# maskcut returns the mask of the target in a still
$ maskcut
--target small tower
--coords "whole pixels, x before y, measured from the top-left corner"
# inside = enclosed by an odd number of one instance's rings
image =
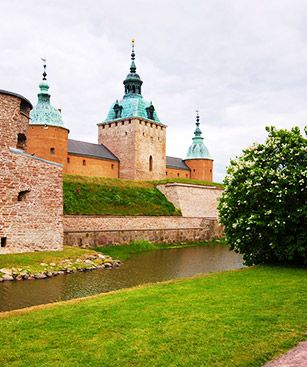
[[[192,145],[189,147],[185,161],[185,162],[191,171],[191,179],[199,180],[212,181],[213,173],[213,159],[210,158],[209,152],[207,148],[203,142],[204,138],[202,137],[202,133],[199,127],[200,124],[199,119],[199,114],[196,110],[196,128],[194,132],[194,136],[192,139]]]
[[[160,122],[153,104],[144,100],[142,94],[141,90],[143,82],[140,77],[136,72],[134,42],[132,40],[132,47],[130,71],[123,83],[125,93],[123,97],[120,101],[116,100],[112,105],[104,122],[98,124],[98,143],[104,145],[116,155],[120,161],[119,177],[127,179],[142,180],[161,179],[165,177],[166,163],[166,155],[165,151],[166,139],[166,126]]]
[[[28,137],[27,152],[41,158],[58,163],[65,164],[67,159],[68,139],[68,134],[69,130],[64,127],[60,111],[53,107],[50,103],[49,85],[47,81],[46,64],[46,59],[42,59],[44,63],[43,67],[44,69],[42,81],[39,85],[38,101],[37,104],[30,113],[30,123],[28,131]]]

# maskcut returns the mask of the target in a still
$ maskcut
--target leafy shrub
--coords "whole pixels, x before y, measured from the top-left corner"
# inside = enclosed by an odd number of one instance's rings
[[[307,264],[307,238],[305,218],[307,213],[306,180],[306,154],[307,140],[302,136],[298,126],[290,130],[278,130],[273,127],[267,127],[268,137],[264,144],[256,144],[243,151],[242,155],[231,161],[227,171],[227,175],[224,181],[225,189],[219,204],[219,213],[221,222],[225,227],[225,235],[232,249],[243,254],[244,260],[248,265],[265,262],[273,262]]]

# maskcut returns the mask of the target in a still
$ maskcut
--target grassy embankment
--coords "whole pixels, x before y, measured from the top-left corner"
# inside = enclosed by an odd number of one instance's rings
[[[174,248],[179,248],[196,246],[200,246],[223,245],[228,246],[227,242],[223,239],[213,239],[213,240],[202,242],[195,242],[175,243],[171,243],[167,244],[163,243],[159,244],[146,241],[134,241],[129,244],[125,245],[116,245],[100,247],[95,248],[95,250],[111,257],[114,259],[126,260],[132,255],[136,255],[147,251],[151,251],[163,249]]]
[[[307,291],[306,273],[305,269],[261,266],[244,270],[220,273],[188,279],[145,286],[130,290],[124,290],[105,295],[100,295],[83,300],[77,300],[30,310],[9,313],[0,315],[0,365],[14,367],[29,366],[134,366],[138,367],[155,366],[207,366],[214,367],[241,366],[255,367],[285,351],[306,337],[307,315],[306,295]]]
[[[147,181],[134,181],[93,177],[88,177],[64,175],[64,214],[103,215],[140,215],[159,216],[180,215],[180,211],[177,210],[156,187],[157,184],[167,183],[176,181],[202,184],[221,185],[212,183],[182,179],[177,180]]]
[[[87,249],[83,249],[75,247],[64,246],[64,250],[62,251],[35,252],[28,253],[0,255],[0,268],[26,268],[34,272],[38,272],[44,270],[45,266],[39,264],[44,263],[49,263],[53,262],[56,263],[64,259],[74,260],[89,254],[97,253],[95,251]]]

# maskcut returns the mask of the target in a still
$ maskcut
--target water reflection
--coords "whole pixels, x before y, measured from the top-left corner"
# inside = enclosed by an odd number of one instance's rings
[[[6,311],[41,304],[76,298],[152,282],[156,282],[173,279],[187,277],[200,273],[216,272],[224,270],[237,269],[242,267],[242,257],[229,250],[226,246],[218,245],[214,246],[204,246],[184,248],[169,249],[146,252],[125,261],[120,268],[111,270],[99,270],[91,272],[77,273],[41,280],[10,282],[5,282],[0,284],[0,311]]]

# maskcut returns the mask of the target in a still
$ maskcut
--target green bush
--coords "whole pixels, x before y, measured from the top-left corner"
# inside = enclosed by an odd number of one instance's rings
[[[302,264],[307,263],[307,238],[305,218],[307,213],[306,180],[306,156],[307,140],[302,135],[297,126],[290,131],[286,130],[278,130],[273,127],[267,127],[268,137],[264,144],[256,144],[243,151],[242,155],[231,161],[227,171],[227,175],[224,181],[225,189],[219,204],[219,213],[221,222],[225,227],[225,236],[232,249],[243,254],[245,261],[248,265],[265,262],[273,262]]]

